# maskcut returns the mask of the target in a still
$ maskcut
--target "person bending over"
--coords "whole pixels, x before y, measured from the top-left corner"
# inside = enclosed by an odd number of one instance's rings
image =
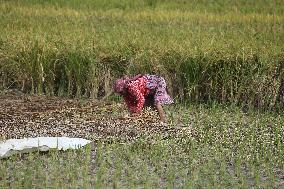
[[[172,104],[173,102],[172,98],[168,95],[167,90],[166,82],[164,78],[157,75],[143,75],[139,74],[132,78],[125,76],[121,78],[116,80],[113,87],[115,92],[121,95],[124,99],[129,110],[131,114],[140,114],[143,108],[147,106],[155,107],[159,113],[160,121],[164,123],[166,122],[166,118],[165,113],[161,105],[168,104]]]

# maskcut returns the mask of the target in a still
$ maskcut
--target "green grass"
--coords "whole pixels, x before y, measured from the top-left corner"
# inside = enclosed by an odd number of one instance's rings
[[[1,88],[18,88],[26,92],[60,95],[97,97],[109,91],[113,80],[123,74],[150,73],[160,74],[167,79],[170,91],[177,99],[195,101],[210,101],[229,102],[235,104],[248,104],[252,106],[270,108],[283,107],[283,91],[284,81],[283,77],[284,3],[279,0],[267,1],[263,0],[241,1],[186,1],[178,0],[132,1],[128,0],[118,1],[81,1],[77,0],[69,1],[37,1],[33,0],[17,1],[2,1],[0,5],[0,68]]]
[[[209,108],[202,105],[187,105],[187,109],[177,105],[166,110],[171,113],[170,122],[181,116],[183,120],[194,127],[194,137],[166,138],[160,138],[150,139],[146,136],[134,141],[125,143],[118,141],[99,141],[95,144],[93,149],[89,146],[82,150],[62,152],[54,151],[47,153],[33,153],[21,156],[17,155],[5,160],[0,160],[0,188],[28,188],[32,187],[71,188],[104,188],[108,187],[123,188],[228,188],[283,188],[284,153],[283,132],[283,114],[249,112],[245,115],[239,108],[223,107],[218,106]]]

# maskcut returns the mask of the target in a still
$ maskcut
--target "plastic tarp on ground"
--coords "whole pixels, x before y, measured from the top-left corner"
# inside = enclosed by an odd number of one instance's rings
[[[11,139],[3,141],[0,141],[0,158],[5,158],[18,153],[24,153],[34,151],[47,151],[50,149],[66,150],[69,149],[77,149],[91,143],[91,142],[92,141],[81,138],[58,137],[57,137],[39,137],[35,138],[31,138],[15,139]]]

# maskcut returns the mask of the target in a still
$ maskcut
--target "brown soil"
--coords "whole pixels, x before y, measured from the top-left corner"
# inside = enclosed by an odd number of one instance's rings
[[[146,110],[138,117],[133,118],[122,116],[128,113],[125,107],[122,103],[108,102],[102,102],[95,100],[69,99],[65,98],[29,95],[14,91],[0,92],[0,139],[20,138],[27,137],[50,136],[58,136],[81,137],[93,140],[105,140],[110,141],[111,139],[128,140],[136,139],[143,136],[151,138],[158,135],[164,138],[191,135],[190,128],[186,127],[179,127],[171,125],[159,125],[157,113],[154,111]]]

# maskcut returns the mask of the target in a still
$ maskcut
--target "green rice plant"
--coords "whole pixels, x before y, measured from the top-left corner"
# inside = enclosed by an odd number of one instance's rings
[[[103,96],[110,91],[113,80],[121,75],[128,74],[146,73],[159,74],[166,78],[169,90],[177,101],[185,100],[189,101],[213,103],[217,102],[228,103],[244,106],[270,109],[281,109],[283,105],[283,14],[284,6],[282,1],[274,0],[269,2],[265,1],[187,1],[174,0],[136,1],[124,0],[119,2],[114,0],[106,2],[102,0],[86,1],[75,0],[71,1],[38,1],[30,0],[20,1],[3,1],[0,6],[1,14],[0,55],[0,79],[1,89],[16,88],[26,92],[78,97],[82,96],[95,98]]]

